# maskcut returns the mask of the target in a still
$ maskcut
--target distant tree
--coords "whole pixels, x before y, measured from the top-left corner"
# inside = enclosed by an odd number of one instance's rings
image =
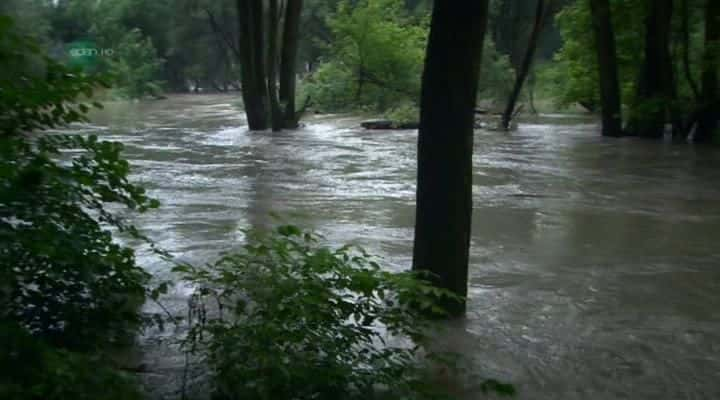
[[[433,8],[431,26],[422,81],[420,126],[418,144],[417,200],[413,261],[413,269],[432,272],[436,285],[462,296],[467,295],[468,269],[472,206],[472,166],[474,111],[484,38],[487,24],[488,0],[467,2],[435,1]],[[465,312],[465,302],[445,305],[455,315]]]
[[[695,142],[708,142],[712,141],[719,127],[718,119],[720,118],[720,93],[718,93],[718,72],[720,69],[720,3],[716,0],[706,0],[705,29],[705,52],[702,67],[702,83],[701,104],[698,122],[698,128],[695,137]]]
[[[264,130],[271,126],[273,130],[280,130],[286,127],[296,127],[298,118],[295,108],[295,74],[296,59],[288,59],[297,57],[299,19],[302,3],[297,0],[268,0],[266,11],[264,6],[265,2],[258,0],[254,1],[236,0],[239,23],[239,55],[243,96],[249,128],[253,130]],[[283,87],[278,89],[278,74]],[[281,93],[284,100],[282,106],[278,97]],[[289,115],[288,107],[292,109],[292,116]],[[287,35],[282,32],[289,28]]]
[[[280,55],[279,98],[281,106],[284,108],[284,126],[287,128],[296,128],[298,125],[299,114],[296,108],[296,92],[297,70],[300,39],[300,25],[303,6],[303,0],[287,0],[284,20],[282,46]]]
[[[670,39],[672,28],[673,0],[646,0],[646,7],[647,12],[645,24],[644,58],[639,71],[635,97],[628,128],[632,134],[642,137],[659,138],[663,136],[665,123],[676,96],[674,82],[672,58],[670,52]]]
[[[503,129],[508,130],[517,102],[519,96],[521,92],[526,79],[530,71],[539,39],[549,11],[551,1],[541,0],[537,0],[534,23],[529,37],[525,53],[516,75],[515,83],[502,116],[501,124]]]
[[[619,81],[615,37],[611,17],[610,5],[608,0],[590,0],[593,27],[595,36],[595,45],[597,53],[597,62],[599,75],[602,116],[602,135],[617,137],[622,135],[621,95]]]
[[[264,130],[269,127],[270,103],[267,81],[266,61],[265,57],[266,49],[264,37],[265,33],[265,21],[263,9],[263,2],[259,1],[236,0],[239,23],[239,52],[242,88],[242,94],[249,130]]]

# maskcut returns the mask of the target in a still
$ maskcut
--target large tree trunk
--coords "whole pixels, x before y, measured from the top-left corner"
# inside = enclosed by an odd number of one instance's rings
[[[422,81],[421,110],[418,146],[417,199],[413,262],[413,270],[431,271],[436,277],[435,284],[462,296],[467,294],[468,269],[472,206],[472,163],[474,112],[484,37],[487,23],[488,0],[476,0],[466,2],[434,1],[431,26]],[[448,302],[447,307],[453,315],[464,313],[466,303]]]
[[[673,4],[673,0],[647,0],[647,7],[649,13],[646,19],[645,42],[645,58],[642,64],[638,81],[636,101],[630,125],[632,133],[642,137],[659,138],[663,137],[666,118],[675,94],[671,55],[669,50]]]
[[[280,65],[280,102],[284,109],[284,119],[286,128],[297,128],[299,116],[297,114],[295,98],[296,98],[296,70],[299,41],[299,30],[303,0],[287,0],[286,10],[284,23],[283,36]]]
[[[239,23],[239,46],[242,89],[242,94],[249,127],[252,130],[264,130],[268,128],[270,107],[267,83],[265,52],[264,21],[263,2],[259,0],[236,0]]]
[[[622,134],[621,97],[619,81],[615,37],[611,19],[609,0],[590,0],[591,9],[599,70],[601,95],[602,121],[602,136],[620,137]]]
[[[535,20],[528,43],[526,51],[521,65],[518,71],[514,86],[504,112],[502,116],[501,125],[503,129],[508,130],[516,105],[517,101],[532,64],[537,46],[547,13],[546,0],[538,0],[536,8]]]
[[[720,118],[720,97],[718,91],[718,71],[720,67],[720,2],[717,0],[706,0],[705,53],[703,62],[702,77],[701,110],[699,114],[698,127],[695,137],[695,142],[711,142],[716,131],[719,127],[718,119]]]

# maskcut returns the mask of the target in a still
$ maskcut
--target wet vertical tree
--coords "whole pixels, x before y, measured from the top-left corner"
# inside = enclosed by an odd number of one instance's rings
[[[434,1],[429,39],[422,82],[420,122],[418,147],[417,200],[413,261],[413,269],[431,272],[435,277],[435,284],[465,297],[467,291],[472,205],[472,167],[474,112],[484,37],[487,23],[488,0],[466,1]],[[464,313],[465,303],[447,304],[450,312],[455,315]]]
[[[622,134],[621,97],[618,73],[618,68],[615,37],[611,16],[609,0],[590,0],[592,19],[599,70],[602,117],[602,136],[620,137]]]
[[[241,74],[242,94],[249,130],[264,130],[269,127],[270,105],[269,91],[267,84],[265,33],[264,27],[265,23],[263,2],[259,0],[236,0],[236,6],[238,15],[239,37],[239,53]]]
[[[646,0],[647,13],[645,27],[645,35],[644,58],[640,68],[636,93],[636,97],[629,125],[632,133],[640,137],[655,138],[663,137],[665,124],[675,97],[675,89],[672,58],[670,52],[670,39],[672,28],[673,0]]]
[[[236,0],[239,23],[239,44],[238,48],[243,96],[249,128],[253,130],[264,130],[271,126],[273,130],[297,127],[299,116],[295,106],[296,81],[296,69],[299,40],[300,18],[303,0]]]
[[[720,69],[720,3],[716,0],[706,0],[705,25],[705,47],[702,68],[702,82],[700,111],[699,113],[697,131],[695,137],[695,142],[711,142],[719,126],[718,120],[720,117],[720,96],[718,88],[718,72]]]
[[[284,22],[282,46],[280,64],[280,103],[283,108],[285,128],[297,128],[299,116],[296,107],[296,78],[297,60],[300,41],[300,23],[303,4],[303,0],[287,0]]]
[[[538,0],[536,5],[535,18],[526,49],[521,65],[517,72],[515,82],[507,104],[502,116],[501,125],[503,129],[508,130],[514,113],[518,98],[522,90],[523,86],[532,66],[537,46],[548,12],[551,1],[542,0]]]
[[[271,126],[273,131],[278,131],[283,130],[284,120],[278,97],[278,88],[277,84],[279,57],[278,51],[279,47],[279,30],[281,17],[279,0],[268,0],[268,12],[269,18],[267,39],[268,37],[267,64],[267,84],[269,97],[271,116]]]

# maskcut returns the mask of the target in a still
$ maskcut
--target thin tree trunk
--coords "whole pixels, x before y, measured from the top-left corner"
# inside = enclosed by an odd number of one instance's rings
[[[609,0],[590,0],[600,78],[602,121],[602,136],[618,137],[622,135],[621,95],[620,90],[616,49],[614,30],[612,24]]]
[[[265,61],[264,18],[263,5],[261,0],[236,0],[239,24],[239,44],[242,93],[248,124],[250,130],[264,130],[268,128],[270,107],[269,100],[269,93],[267,85],[266,65]]]
[[[267,59],[268,72],[267,76],[269,97],[271,110],[271,122],[273,131],[279,131],[283,129],[283,122],[284,120],[278,97],[277,77],[278,61],[278,43],[280,20],[281,16],[279,4],[279,0],[269,0],[268,48]]]
[[[296,109],[296,70],[299,41],[299,31],[303,0],[287,0],[286,10],[284,23],[283,36],[280,65],[280,102],[284,109],[285,128],[297,128],[299,116]]]
[[[705,45],[705,52],[702,69],[702,80],[701,109],[698,120],[698,129],[694,140],[701,143],[706,142],[711,142],[714,135],[719,127],[720,109],[720,96],[718,88],[718,71],[720,68],[720,3],[716,0],[706,0]]]
[[[466,2],[435,1],[422,81],[421,110],[418,146],[417,199],[413,262],[413,269],[429,271],[435,275],[435,284],[462,296],[467,295],[468,269],[472,206],[472,166],[474,111],[483,44],[487,24],[488,0],[475,0]],[[463,314],[466,303],[448,302],[444,304],[453,315]]]
[[[632,132],[640,137],[655,138],[662,138],[664,134],[664,128],[670,105],[674,98],[674,87],[672,69],[672,60],[669,52],[673,0],[647,0],[647,8],[649,12],[646,21],[644,60],[639,75],[635,107],[630,124]]]
[[[686,79],[696,99],[700,99],[700,91],[691,71],[690,54],[690,45],[689,22],[689,9],[688,0],[682,0],[681,8],[682,14],[682,26],[683,66]]]
[[[534,25],[529,39],[527,48],[520,68],[517,74],[514,86],[504,112],[502,116],[501,125],[503,129],[508,130],[512,116],[516,106],[517,101],[532,64],[537,46],[547,13],[546,0],[538,0],[537,5]]]

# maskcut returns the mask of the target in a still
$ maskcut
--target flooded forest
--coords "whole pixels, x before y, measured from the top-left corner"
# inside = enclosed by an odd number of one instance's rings
[[[366,399],[691,400],[720,399],[720,2],[714,0],[118,0],[3,0],[0,4],[0,400],[343,400]]]

